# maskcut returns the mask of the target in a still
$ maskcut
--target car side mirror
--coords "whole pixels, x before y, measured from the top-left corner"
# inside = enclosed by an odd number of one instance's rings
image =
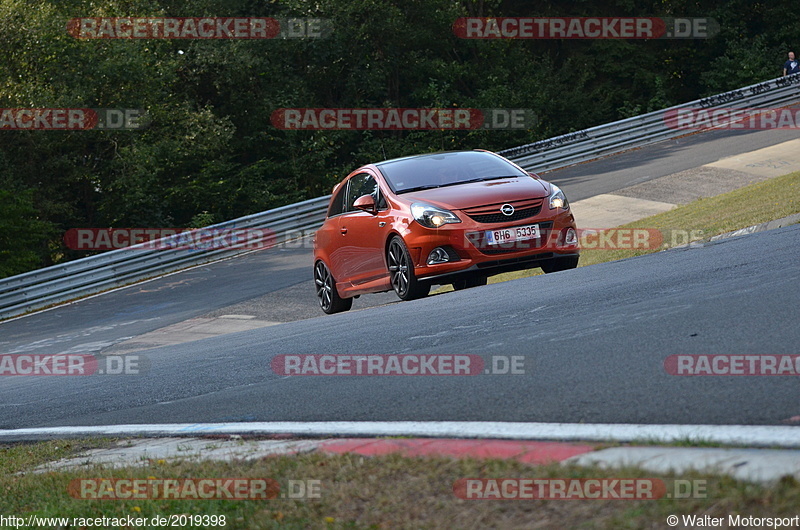
[[[353,207],[373,214],[377,213],[376,210],[374,197],[371,195],[363,195],[354,201]]]

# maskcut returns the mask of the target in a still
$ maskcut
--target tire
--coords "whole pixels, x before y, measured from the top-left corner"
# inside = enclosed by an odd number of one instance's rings
[[[460,278],[452,283],[453,289],[457,291],[475,287],[487,285],[488,281],[488,277],[481,275],[472,275]]]
[[[349,310],[352,306],[353,298],[341,298],[338,293],[335,280],[324,262],[318,261],[314,268],[314,277],[316,292],[322,310],[327,314],[332,314]]]
[[[546,261],[541,267],[544,273],[550,273],[562,271],[576,268],[579,260],[579,256],[568,256],[564,257],[559,257]]]
[[[414,273],[414,267],[409,253],[403,241],[399,236],[395,236],[390,241],[387,252],[387,262],[391,283],[395,292],[400,299],[406,301],[421,298],[427,296],[430,290],[430,284],[418,281]]]

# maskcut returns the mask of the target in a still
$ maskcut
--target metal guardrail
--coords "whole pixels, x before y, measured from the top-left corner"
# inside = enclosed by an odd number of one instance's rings
[[[250,229],[265,230],[269,245],[277,245],[303,235],[304,231],[318,228],[324,220],[330,195],[297,203],[199,229],[212,237],[204,238],[200,248],[185,248],[180,235],[140,244],[17,275],[0,280],[0,318],[8,318],[33,310],[106,290],[188,267],[221,259],[253,250],[246,245],[238,247],[224,242],[225,234],[233,230]]]
[[[784,78],[778,78],[728,92],[630,118],[497,152],[528,170],[542,173],[617,153],[688,134],[695,131],[676,127],[676,119],[667,117],[670,111],[701,108],[711,110],[720,108],[741,109],[785,106],[800,100],[800,73]]]
[[[216,244],[213,238],[208,249],[158,248],[151,247],[170,247],[169,237],[154,243],[141,244],[10,277],[0,280],[0,318],[5,318],[192,266],[221,259],[245,252],[250,249]],[[528,170],[545,172],[657,142],[685,135],[690,131],[669,126],[668,113],[679,109],[700,108],[711,110],[724,107],[738,109],[768,106],[785,106],[800,100],[800,73],[786,78],[778,78],[707,98],[541,141],[498,152]],[[271,231],[275,245],[300,236],[304,231],[317,229],[324,219],[330,195],[327,195],[202,228],[210,232],[239,229],[265,229]]]

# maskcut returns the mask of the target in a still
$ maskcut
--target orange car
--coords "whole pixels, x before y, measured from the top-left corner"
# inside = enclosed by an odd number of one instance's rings
[[[579,254],[575,221],[564,193],[558,188],[495,153],[477,150],[439,153],[406,157],[363,166],[352,173],[334,188],[326,219],[316,234],[314,242],[314,279],[321,308],[328,314],[350,309],[353,298],[361,294],[394,290],[401,300],[409,300],[426,296],[433,284],[451,284],[457,290],[486,284],[488,276],[508,271],[541,267],[546,273],[576,268]]]

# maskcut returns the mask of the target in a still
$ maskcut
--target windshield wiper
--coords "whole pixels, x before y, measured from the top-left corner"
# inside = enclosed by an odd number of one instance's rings
[[[398,194],[424,190],[431,189],[439,188],[443,186],[444,185],[426,185],[422,186],[418,186],[400,190],[397,191]]]
[[[450,182],[437,185],[430,185],[418,186],[406,189],[400,190],[397,193],[399,194],[430,189],[453,186],[468,183],[472,183],[508,178],[519,178],[519,175],[504,175],[502,176],[479,177],[477,178],[455,182]]]
[[[459,184],[479,182],[507,178],[517,178],[520,176],[512,175],[505,175],[501,176],[480,177],[468,180],[452,183],[448,185],[455,185]]]

